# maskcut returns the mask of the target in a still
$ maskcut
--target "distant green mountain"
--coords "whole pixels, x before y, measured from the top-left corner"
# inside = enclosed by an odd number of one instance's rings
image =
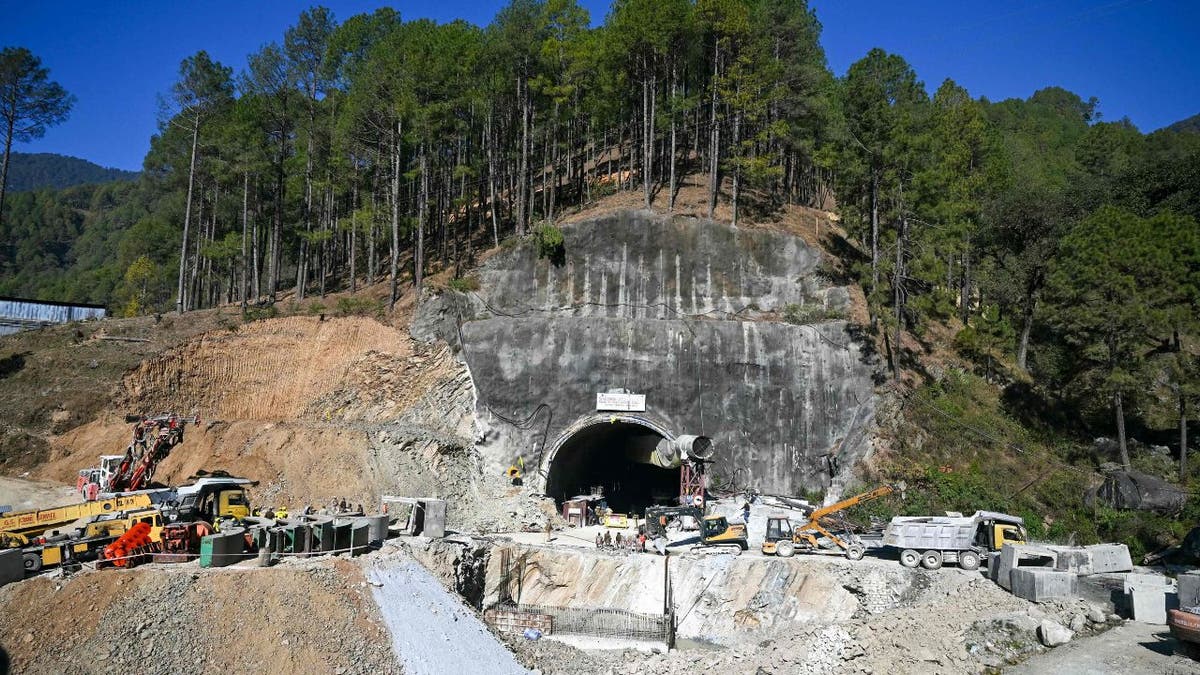
[[[102,167],[89,161],[74,157],[48,153],[19,153],[14,152],[11,157],[8,175],[8,191],[17,192],[48,188],[59,189],[84,184],[92,184],[134,179],[138,176],[138,172]]]
[[[1200,114],[1198,114],[1176,122],[1166,127],[1164,130],[1176,132],[1187,132],[1200,133]]]

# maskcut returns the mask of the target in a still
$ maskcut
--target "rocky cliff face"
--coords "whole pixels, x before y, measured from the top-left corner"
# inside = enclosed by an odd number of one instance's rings
[[[608,414],[595,409],[597,392],[626,391],[646,395],[646,411],[632,414],[670,435],[703,434],[715,438],[718,455],[716,478],[780,495],[827,487],[839,470],[847,470],[870,447],[867,431],[874,415],[873,361],[838,317],[849,303],[847,289],[830,284],[819,272],[820,254],[797,237],[776,231],[735,229],[715,222],[626,211],[564,227],[565,254],[558,262],[538,257],[530,242],[493,256],[479,272],[481,290],[466,295],[450,292],[425,302],[412,328],[416,338],[443,338],[460,348],[477,390],[476,414],[481,452],[496,471],[522,456],[530,474],[535,465],[545,471],[550,457],[575,426]]]

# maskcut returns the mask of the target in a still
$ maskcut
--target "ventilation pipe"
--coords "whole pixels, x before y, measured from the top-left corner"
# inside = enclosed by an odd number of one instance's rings
[[[715,454],[712,439],[706,436],[692,435],[681,435],[672,441],[665,439],[660,440],[649,455],[640,461],[667,469],[678,468],[683,462],[692,461],[709,462]]]

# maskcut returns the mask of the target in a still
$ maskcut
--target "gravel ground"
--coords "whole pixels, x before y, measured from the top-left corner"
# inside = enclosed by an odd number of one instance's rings
[[[1048,652],[1033,657],[1020,665],[1003,671],[1015,675],[1032,675],[1046,673],[1058,673],[1076,675],[1176,675],[1200,673],[1200,662],[1175,654],[1175,639],[1171,636],[1167,627],[1126,621],[1124,624],[1098,635],[1078,639]]]

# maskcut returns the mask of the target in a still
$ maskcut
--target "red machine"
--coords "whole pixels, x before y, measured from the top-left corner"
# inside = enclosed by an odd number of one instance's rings
[[[80,471],[77,487],[86,500],[94,500],[102,493],[139,490],[145,488],[151,481],[158,463],[167,456],[172,448],[182,442],[184,429],[188,422],[199,423],[199,417],[184,417],[171,412],[155,416],[127,416],[126,421],[132,422],[132,439],[124,455],[103,455],[100,467]]]

